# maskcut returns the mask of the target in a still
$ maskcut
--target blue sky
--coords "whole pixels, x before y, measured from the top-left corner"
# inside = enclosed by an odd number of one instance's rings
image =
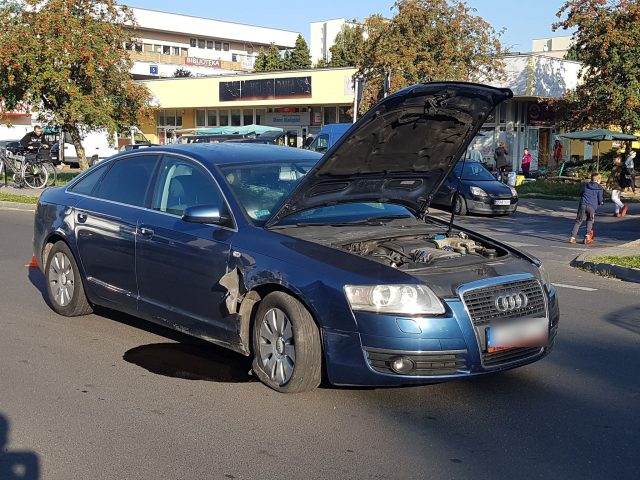
[[[120,2],[132,6],[238,22],[246,23],[298,31],[308,39],[310,22],[334,18],[355,18],[360,20],[374,13],[390,16],[393,0],[324,0],[320,2],[307,2],[248,0],[237,2],[226,0],[199,0],[184,2],[164,0],[131,0]],[[516,2],[507,0],[467,0],[468,4],[477,10],[477,14],[483,17],[497,29],[505,28],[503,43],[515,51],[530,51],[532,39],[552,36],[551,25],[556,19],[555,14],[564,2],[560,0],[529,0]],[[559,30],[556,35],[566,34]]]

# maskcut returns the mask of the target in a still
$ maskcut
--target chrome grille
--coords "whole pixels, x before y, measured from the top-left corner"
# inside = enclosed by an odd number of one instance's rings
[[[464,293],[462,299],[475,326],[486,325],[497,319],[517,318],[533,316],[546,317],[546,305],[543,291],[538,281],[534,279],[528,279],[494,285],[471,290]],[[521,292],[527,296],[528,301],[525,306],[506,312],[499,311],[496,305],[496,299],[501,296],[517,294]]]

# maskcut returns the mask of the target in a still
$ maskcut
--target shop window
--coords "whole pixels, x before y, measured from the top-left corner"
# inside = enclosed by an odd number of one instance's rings
[[[203,49],[205,49],[206,43],[204,39],[198,39],[198,48]]]
[[[228,42],[224,42],[223,45],[223,50],[225,51],[229,51],[230,49],[230,44]]]
[[[219,113],[219,126],[229,126],[229,111],[227,110],[220,110]]]
[[[205,127],[206,125],[206,114],[205,110],[196,110],[195,113],[195,126],[198,127]]]
[[[211,50],[214,48],[214,42],[211,40],[207,40],[206,47]]]
[[[351,114],[349,112],[352,107],[344,106],[342,106],[338,108],[339,117],[338,119],[338,123],[351,123],[353,122],[353,118]]]
[[[158,113],[158,127],[182,127],[182,112],[177,110],[160,110]]]
[[[232,61],[234,62],[238,62],[238,55],[234,53],[233,55],[232,53]]]
[[[249,125],[253,124],[253,110],[245,110],[247,109],[243,110],[243,125]]]
[[[176,111],[175,122],[175,126],[178,127],[182,127],[183,123],[182,114],[182,110],[178,110]]]
[[[266,109],[256,109],[255,114],[255,123],[258,125],[263,125],[264,120],[264,116],[267,114]]]
[[[231,126],[240,126],[241,124],[241,110],[239,110],[233,109],[235,110],[231,110]]]
[[[157,125],[160,126],[164,126],[166,125],[165,112],[164,110],[160,110],[158,113],[158,118]]]
[[[310,112],[310,120],[312,125],[321,125],[322,123],[322,112],[321,107],[311,107]]]
[[[197,39],[193,38],[191,38],[190,41],[190,45],[192,48],[196,48],[197,46]]]
[[[217,121],[217,111],[215,110],[208,110],[207,113],[207,126],[212,127],[213,127],[217,126],[218,122]]]
[[[215,50],[220,51],[222,50],[222,42],[219,41],[215,41]]]
[[[171,53],[171,47],[169,46],[163,46],[162,49],[162,53],[165,55],[170,55]]]
[[[326,126],[326,124],[331,124],[336,123],[336,108],[334,107],[324,107],[324,115],[323,122]]]
[[[507,111],[507,104],[505,103],[501,103],[498,108],[499,112],[499,122],[502,123],[506,123]]]

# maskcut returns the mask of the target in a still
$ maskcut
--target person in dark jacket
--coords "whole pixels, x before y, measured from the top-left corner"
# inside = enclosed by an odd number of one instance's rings
[[[50,144],[46,139],[40,126],[35,126],[33,131],[28,133],[22,138],[20,142],[24,148],[26,152],[31,153],[37,153],[41,149],[47,150],[50,148]]]
[[[507,178],[506,171],[507,173],[508,160],[507,156],[509,155],[505,143],[500,143],[498,147],[494,153],[494,158],[496,163],[496,167],[498,172],[498,179],[503,182],[506,182]]]
[[[582,223],[586,220],[586,233],[584,239],[584,244],[591,244],[593,241],[593,227],[595,220],[595,214],[598,207],[604,203],[604,188],[600,185],[601,177],[598,173],[592,173],[590,182],[583,186],[581,193],[581,197],[576,220],[569,242],[575,244],[577,235]]]

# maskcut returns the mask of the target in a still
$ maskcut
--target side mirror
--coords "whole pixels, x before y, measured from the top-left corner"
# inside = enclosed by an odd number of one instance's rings
[[[181,220],[191,223],[208,224],[223,225],[228,224],[229,218],[221,213],[219,207],[208,205],[198,206],[188,207],[184,212]]]

